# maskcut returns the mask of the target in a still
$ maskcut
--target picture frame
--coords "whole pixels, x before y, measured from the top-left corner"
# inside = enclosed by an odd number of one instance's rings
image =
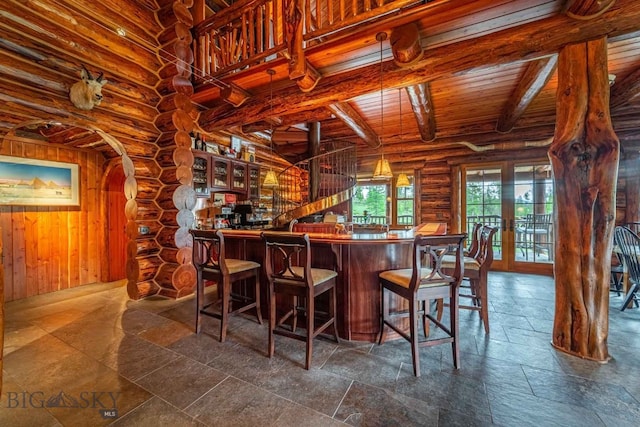
[[[0,155],[0,205],[35,206],[80,206],[79,179],[79,165],[71,163],[61,162]]]
[[[206,143],[206,152],[209,153],[217,155],[219,155],[219,148],[217,144],[214,144]]]

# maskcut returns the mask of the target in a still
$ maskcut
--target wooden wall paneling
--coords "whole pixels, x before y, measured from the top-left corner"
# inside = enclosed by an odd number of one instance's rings
[[[79,218],[79,245],[80,253],[79,276],[80,283],[87,283],[89,268],[87,258],[81,255],[89,253],[87,234],[89,226],[89,220],[87,211],[81,208]],[[90,202],[88,195],[88,180],[86,172],[87,171],[87,153],[81,152],[79,155],[79,165],[81,169],[85,171],[84,173],[80,174],[80,198],[85,202],[81,202],[81,204]]]
[[[12,299],[20,299],[27,296],[27,264],[26,234],[25,211],[24,207],[10,207],[12,227],[12,247],[13,275],[11,278],[13,286],[13,290]]]
[[[0,228],[2,232],[0,236],[3,256],[0,268],[4,267],[3,276],[0,280],[3,280],[4,285],[3,290],[4,299],[8,301],[12,300],[13,290],[13,284],[11,279],[13,275],[13,265],[14,265],[12,249],[11,216],[11,206],[0,206]]]
[[[38,262],[37,244],[38,240],[37,227],[37,212],[32,208],[24,208],[23,213],[24,217],[25,231],[24,235],[25,239],[25,246],[26,284],[26,296],[37,295],[39,294],[38,280]]]
[[[90,271],[90,283],[94,283],[100,281],[101,275],[101,266],[100,259],[106,255],[104,241],[104,229],[103,225],[107,220],[102,214],[101,208],[102,204],[102,193],[101,180],[104,170],[103,157],[98,153],[92,150],[91,154],[93,161],[89,162],[88,169],[88,174],[90,181],[91,204],[86,206],[89,211],[89,221],[91,229],[88,230]]]
[[[59,209],[58,215],[59,219],[59,226],[57,231],[58,237],[58,246],[57,250],[60,258],[58,286],[58,289],[62,289],[71,287],[69,271],[69,264],[68,262],[70,253],[69,242],[69,236],[70,232],[69,227],[69,209],[64,207]]]

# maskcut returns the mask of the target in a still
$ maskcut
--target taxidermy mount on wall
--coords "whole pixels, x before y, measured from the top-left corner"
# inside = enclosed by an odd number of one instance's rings
[[[103,75],[102,71],[95,80],[90,72],[82,64],[81,80],[77,82],[71,87],[69,95],[72,103],[78,108],[84,110],[90,110],[101,103],[103,97],[101,93],[102,88],[108,81],[103,79]]]

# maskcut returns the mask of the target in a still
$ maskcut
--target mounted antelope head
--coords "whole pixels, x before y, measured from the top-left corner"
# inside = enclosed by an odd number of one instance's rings
[[[100,104],[103,97],[101,93],[102,88],[108,81],[103,79],[103,73],[101,72],[95,80],[90,72],[82,64],[81,81],[75,83],[70,90],[70,101],[78,108],[84,110],[90,110],[95,106]]]

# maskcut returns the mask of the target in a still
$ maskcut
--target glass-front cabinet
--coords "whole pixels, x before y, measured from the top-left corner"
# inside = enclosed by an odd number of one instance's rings
[[[206,153],[199,151],[194,151],[194,163],[192,168],[193,176],[193,187],[198,197],[208,197],[215,192],[235,192],[242,196],[241,200],[247,199],[254,200],[259,199],[260,193],[260,169],[259,165],[252,163],[248,163],[244,161]]]
[[[194,155],[194,161],[192,170],[193,176],[193,187],[197,196],[210,196],[210,181],[209,166],[211,159],[211,157],[207,155],[198,155]]]
[[[220,190],[224,191],[229,189],[230,177],[230,164],[228,159],[212,157],[212,177],[211,188],[214,190]]]
[[[231,184],[231,191],[240,192],[246,192],[247,188],[247,164],[243,162],[232,161],[231,164],[232,173]]]

